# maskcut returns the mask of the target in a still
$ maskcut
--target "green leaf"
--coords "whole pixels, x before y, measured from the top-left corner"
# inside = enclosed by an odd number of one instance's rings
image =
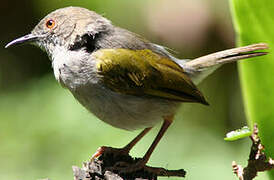
[[[244,45],[261,42],[265,42],[269,44],[270,48],[268,55],[250,60],[243,61],[239,63],[239,68],[242,90],[244,99],[245,109],[249,126],[251,126],[256,122],[260,131],[259,135],[260,135],[262,142],[266,148],[266,152],[269,157],[274,157],[274,143],[273,139],[274,135],[274,54],[272,51],[272,47],[274,47],[274,5],[273,1],[267,0],[231,0],[231,6],[234,23],[238,39],[238,45]],[[274,173],[272,170],[271,175],[272,179],[274,179]]]
[[[246,126],[245,126],[240,129],[235,130],[230,132],[226,134],[226,138],[224,138],[224,140],[229,141],[233,141],[247,137],[249,137],[252,133],[250,129]]]

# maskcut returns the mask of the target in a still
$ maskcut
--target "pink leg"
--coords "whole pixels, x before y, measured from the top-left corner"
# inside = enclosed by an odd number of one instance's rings
[[[123,173],[128,173],[136,171],[142,169],[142,168],[149,169],[146,165],[151,156],[151,155],[158,144],[168,128],[171,124],[174,116],[166,116],[168,117],[164,117],[164,121],[159,132],[155,138],[153,142],[146,153],[145,154],[142,159],[135,164],[129,165],[125,167],[123,164],[119,163],[117,163],[117,166],[113,168]],[[160,168],[156,168],[153,171],[156,173],[163,170]]]
[[[152,128],[151,127],[149,128],[144,129],[138,136],[137,136],[129,143],[124,147],[123,148],[128,154],[130,150],[144,137]]]
[[[96,158],[100,156],[105,152],[108,150],[111,151],[118,151],[118,153],[127,154],[128,154],[131,149],[148,133],[151,129],[151,127],[144,129],[141,133],[136,136],[133,140],[124,147],[122,148],[117,148],[119,149],[103,146],[98,148],[96,152],[95,152],[91,158],[91,162],[92,161]]]
[[[162,126],[159,132],[151,145],[146,153],[143,157],[139,165],[144,166],[145,166],[145,165],[148,161],[155,148],[161,139],[168,128],[171,124],[173,120],[174,116],[167,116],[169,117],[164,117],[164,121]]]

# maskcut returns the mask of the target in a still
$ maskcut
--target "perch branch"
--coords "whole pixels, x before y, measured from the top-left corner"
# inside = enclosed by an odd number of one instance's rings
[[[256,124],[255,123],[253,132],[250,138],[252,140],[252,144],[249,156],[248,163],[247,167],[243,168],[240,164],[239,166],[235,161],[232,162],[232,166],[234,174],[240,179],[238,180],[250,180],[254,179],[257,175],[257,173],[274,169],[274,162],[270,157],[268,161],[267,160],[266,162],[267,158],[264,152],[263,153],[264,148],[258,135],[258,128]]]
[[[157,180],[157,177],[161,176],[165,176],[169,177],[174,176],[181,177],[185,177],[186,172],[182,169],[176,170],[169,170],[162,168],[158,168],[154,167],[146,166],[144,168],[134,172],[128,173],[121,173],[117,170],[114,169],[117,164],[123,164],[128,165],[136,163],[140,159],[135,159],[130,156],[126,154],[115,154],[108,152],[109,153],[104,152],[98,159],[84,163],[82,168],[77,167],[73,165],[74,180]]]

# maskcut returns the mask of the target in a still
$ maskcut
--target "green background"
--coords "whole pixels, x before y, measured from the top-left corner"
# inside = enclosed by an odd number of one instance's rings
[[[273,109],[274,105],[274,92],[273,94],[274,82],[273,74],[274,66],[272,48],[274,44],[274,30],[273,32],[274,24],[274,4],[267,0],[258,1],[238,0],[233,0],[231,3],[232,10],[234,17],[235,28],[238,35],[238,45],[245,45],[258,42],[266,42],[270,47],[269,54],[264,57],[260,57],[254,62],[247,61],[241,62],[239,68],[240,72],[246,112],[247,114],[249,124],[252,125],[255,121],[258,125],[260,130],[260,135],[262,142],[266,147],[266,152],[269,157],[274,156],[274,143],[273,139],[274,119],[274,113]],[[272,169],[271,176],[274,180],[274,172]]]
[[[229,9],[228,2],[224,0],[198,0],[194,1],[174,0],[118,0],[114,1],[100,0],[62,0],[50,0],[46,1],[38,0],[22,0],[20,1],[3,1],[1,5],[0,52],[0,179],[18,180],[36,179],[48,177],[52,179],[72,179],[71,165],[81,166],[82,162],[88,160],[98,147],[104,145],[116,147],[122,147],[133,138],[139,131],[130,132],[114,128],[100,121],[82,107],[73,97],[68,90],[63,89],[55,80],[52,73],[50,62],[45,53],[33,46],[21,46],[14,48],[4,49],[5,44],[19,36],[29,33],[44,15],[58,8],[73,5],[86,7],[99,13],[112,20],[114,24],[121,26],[139,34],[154,42],[171,48],[178,52],[177,56],[183,58],[193,58],[213,52],[233,47],[235,39]],[[223,140],[226,132],[241,127],[246,124],[236,65],[230,64],[222,67],[209,77],[200,86],[211,106],[204,106],[196,104],[184,104],[180,109],[173,124],[164,137],[150,159],[149,165],[175,169],[184,168],[187,172],[187,179],[230,179],[235,178],[231,169],[231,163],[233,159],[241,164],[245,164],[249,153],[250,141],[245,139],[234,142],[227,142]],[[131,154],[135,156],[142,156],[159,130],[159,124],[134,148]],[[259,179],[266,179],[265,174],[260,174]]]

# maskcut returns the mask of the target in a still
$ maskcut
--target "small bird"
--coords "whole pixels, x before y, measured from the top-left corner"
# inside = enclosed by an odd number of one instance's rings
[[[253,51],[268,49],[267,45],[263,43],[222,51],[192,60],[183,60],[175,58],[165,47],[152,43],[140,36],[127,30],[123,29],[112,24],[111,21],[94,12],[84,8],[78,7],[67,7],[53,11],[42,19],[36,26],[31,33],[15,40],[6,45],[6,48],[13,45],[28,42],[38,45],[42,49],[46,51],[51,61],[56,80],[64,87],[70,90],[74,97],[88,110],[101,120],[115,127],[128,130],[132,130],[144,128],[142,132],[126,146],[118,150],[122,153],[128,153],[132,148],[154,125],[163,120],[163,124],[158,134],[141,160],[130,169],[139,169],[145,166],[158,143],[172,122],[177,109],[182,102],[194,102],[209,105],[202,93],[197,89],[196,85],[218,67],[222,64],[232,62],[241,59],[264,55],[268,53],[264,52],[255,52]],[[102,147],[94,154],[93,158],[100,156],[108,147]]]

